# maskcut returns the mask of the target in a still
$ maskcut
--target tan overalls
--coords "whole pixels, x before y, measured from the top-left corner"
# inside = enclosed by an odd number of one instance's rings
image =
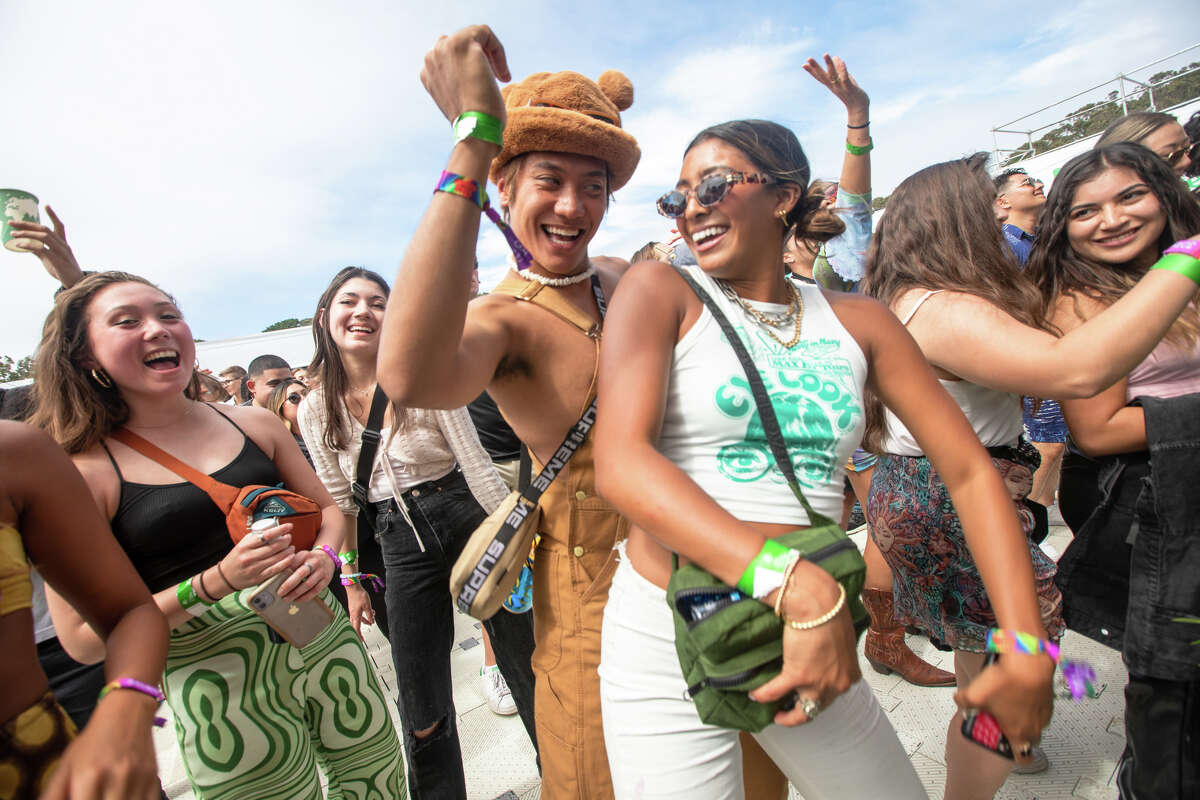
[[[602,615],[616,565],[616,543],[626,538],[629,524],[595,491],[592,437],[588,437],[541,498],[540,540],[534,562],[534,604],[535,650],[531,661],[535,677],[535,716],[542,769],[542,797],[548,800],[597,800],[614,797],[602,730],[598,668]],[[509,274],[491,293],[510,295],[547,309],[595,340],[598,360],[600,335],[595,323],[552,288]],[[582,415],[595,394],[595,371],[591,388],[578,413]],[[534,476],[543,467],[534,457]]]

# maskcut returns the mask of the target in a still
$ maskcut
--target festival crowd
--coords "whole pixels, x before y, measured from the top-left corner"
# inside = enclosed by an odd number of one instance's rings
[[[872,227],[870,101],[839,58],[810,59],[803,68],[845,107],[845,157],[838,180],[815,180],[796,135],[770,120],[738,119],[697,131],[657,209],[676,238],[650,243],[629,259],[588,254],[613,194],[633,176],[642,151],[620,120],[635,94],[625,74],[541,73],[512,83],[501,42],[483,25],[442,37],[426,56],[420,79],[454,130],[454,145],[393,282],[362,266],[340,269],[314,305],[312,363],[296,366],[271,353],[213,373],[196,368],[196,343],[173,295],[134,273],[81,270],[61,222],[11,222],[14,239],[61,283],[46,320],[30,387],[6,392],[0,428],[0,732],[0,798],[160,798],[151,730],[165,701],[196,799],[467,797],[450,668],[455,607],[483,620],[481,683],[492,712],[518,715],[537,755],[542,798],[786,798],[790,783],[806,798],[927,798],[894,728],[859,671],[858,637],[870,668],[936,692],[956,686],[946,742],[946,799],[992,798],[1011,773],[1053,769],[1040,741],[1057,697],[1087,702],[1095,673],[1058,646],[1067,627],[1119,651],[1127,668],[1124,750],[1114,782],[1126,800],[1200,796],[1200,496],[1190,489],[1200,477],[1200,203],[1182,178],[1200,170],[1200,120],[1142,111],[1121,118],[1045,185],[1017,168],[988,175],[986,153],[928,166],[903,180]],[[485,224],[497,224],[513,251],[507,276],[480,296],[475,242]],[[389,640],[398,689],[398,729],[361,639],[368,624]],[[906,633],[953,653],[953,673],[923,661],[906,644]],[[1057,562],[1038,546],[1058,513],[1074,537]],[[861,554],[844,529],[870,531]]]

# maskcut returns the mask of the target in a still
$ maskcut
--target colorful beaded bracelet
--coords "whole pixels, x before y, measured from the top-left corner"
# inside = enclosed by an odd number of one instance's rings
[[[98,700],[102,699],[113,690],[122,689],[136,691],[151,697],[161,704],[165,699],[164,694],[156,687],[133,678],[118,678],[105,685],[99,693]],[[155,716],[153,724],[157,727],[163,727],[166,722],[165,718]]]
[[[532,264],[532,256],[492,206],[482,186],[477,182],[459,174],[443,171],[434,190],[463,197],[479,207],[484,213],[500,230],[505,237],[517,263],[519,270],[527,269]]]
[[[1081,700],[1084,696],[1096,697],[1098,693],[1095,686],[1096,676],[1094,669],[1087,662],[1062,659],[1059,646],[1054,642],[1040,639],[1030,634],[1006,629],[993,628],[988,631],[986,642],[986,651],[999,654],[1010,653],[1032,654],[1045,653],[1060,669],[1068,691],[1075,700]]]
[[[348,587],[357,583],[364,585],[369,584],[373,590],[377,592],[382,590],[384,586],[383,580],[377,575],[372,573],[357,572],[353,573],[342,573],[340,577],[341,583],[344,587]]]

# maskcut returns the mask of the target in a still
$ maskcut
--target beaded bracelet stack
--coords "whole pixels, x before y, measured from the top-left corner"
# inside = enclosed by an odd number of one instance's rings
[[[105,685],[99,693],[98,700],[102,699],[113,690],[123,689],[139,692],[153,698],[160,704],[165,700],[165,695],[156,687],[133,678],[118,678]],[[166,722],[165,718],[155,716],[153,723],[156,727],[163,727]]]
[[[1045,653],[1060,669],[1069,694],[1076,700],[1098,696],[1095,671],[1087,662],[1062,659],[1059,645],[1051,641],[1040,639],[1030,634],[1006,629],[993,628],[988,631],[986,642],[986,651],[999,654],[1011,653],[1032,654]]]

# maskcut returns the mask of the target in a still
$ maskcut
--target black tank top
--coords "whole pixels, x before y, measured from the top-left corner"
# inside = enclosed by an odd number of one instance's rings
[[[167,589],[211,566],[225,556],[234,547],[225,522],[225,515],[203,490],[188,482],[159,485],[140,484],[126,481],[110,452],[104,448],[120,479],[120,494],[118,508],[111,522],[113,533],[151,592]],[[275,464],[232,419],[217,411],[219,415],[240,431],[244,438],[243,448],[232,462],[210,474],[213,478],[236,487],[279,484],[281,479]]]

